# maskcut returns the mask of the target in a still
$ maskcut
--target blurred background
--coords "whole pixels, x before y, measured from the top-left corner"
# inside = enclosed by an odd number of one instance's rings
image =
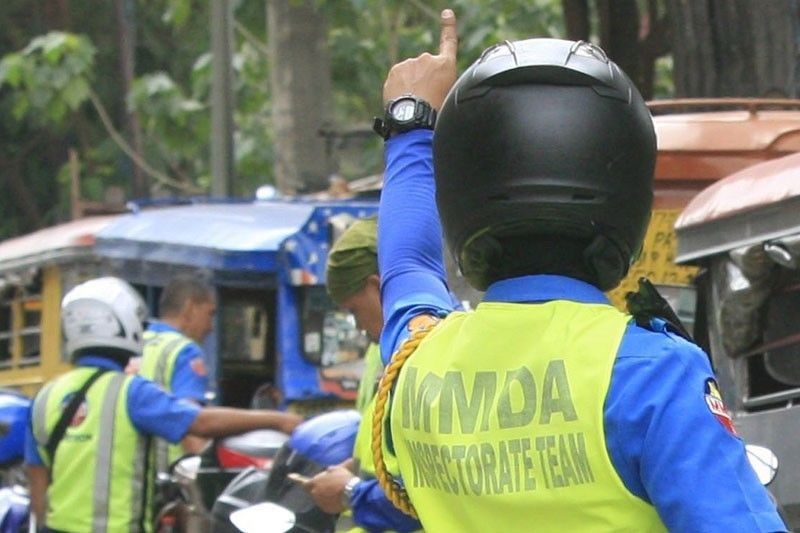
[[[461,69],[473,61],[484,47],[502,40],[536,36],[593,40],[634,79],[647,99],[711,96],[795,97],[798,90],[798,0],[321,0],[3,0],[0,4],[0,199],[0,240],[92,213],[122,211],[127,200],[177,196],[252,197],[259,186],[269,184],[282,194],[315,192],[345,181],[379,179],[382,165],[381,141],[370,130],[372,117],[381,112],[381,85],[388,68],[399,59],[437,48],[438,14],[443,7],[453,7],[459,19]]]

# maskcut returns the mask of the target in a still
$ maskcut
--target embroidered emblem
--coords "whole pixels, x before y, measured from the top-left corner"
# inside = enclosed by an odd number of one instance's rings
[[[434,325],[439,322],[438,318],[432,315],[424,314],[415,317],[410,320],[407,327],[410,332],[412,332],[427,328]]]
[[[196,374],[200,376],[207,376],[207,371],[203,360],[200,356],[195,358],[190,361],[190,367],[192,371]]]
[[[732,418],[723,401],[717,384],[714,379],[709,378],[705,382],[705,400],[708,407],[711,412],[723,426],[727,430],[733,435],[738,436],[733,423]]]

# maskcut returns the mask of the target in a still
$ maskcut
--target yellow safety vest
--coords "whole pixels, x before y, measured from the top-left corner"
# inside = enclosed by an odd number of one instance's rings
[[[375,469],[373,455],[371,447],[372,433],[372,420],[375,406],[374,385],[370,389],[371,395],[365,398],[365,405],[361,411],[362,417],[358,429],[354,445],[353,456],[357,463],[360,477],[365,478],[375,478]],[[348,531],[348,533],[366,533],[365,529],[358,527],[350,528],[349,524],[345,524],[341,519],[337,526],[336,531]],[[396,463],[388,452],[384,450],[384,456],[387,466],[391,470],[396,471],[397,467]],[[382,367],[380,363],[380,354],[377,350],[379,372]],[[346,511],[345,516],[350,518],[350,512]],[[376,377],[369,378],[374,382]],[[393,533],[387,531],[383,533]],[[361,389],[358,394],[361,395]]]
[[[356,401],[356,409],[363,415],[369,404],[375,395],[377,382],[382,372],[383,368],[380,352],[380,346],[376,343],[371,343],[366,352],[364,358],[364,366],[359,385]]]
[[[162,332],[144,331],[144,345],[139,373],[143,377],[156,383],[166,391],[172,393],[171,384],[177,358],[182,349],[193,341],[179,332],[166,331]],[[167,473],[171,464],[185,454],[180,444],[172,444],[163,439],[152,437],[152,446],[156,472]]]
[[[354,446],[353,456],[357,463],[360,477],[365,478],[375,478],[375,469],[373,455],[371,447],[372,441],[372,422],[375,405],[375,398],[373,394],[362,413],[362,417],[358,429]],[[389,471],[397,472],[397,460],[386,450],[384,445],[384,460]],[[349,530],[349,533],[364,533],[366,530],[357,527]],[[345,530],[337,528],[337,532]],[[391,533],[393,532],[387,531],[383,533]]]
[[[391,407],[391,433],[402,479],[425,529],[432,532],[469,531],[606,532],[646,532],[666,530],[653,507],[628,491],[613,466],[606,448],[603,408],[618,347],[629,318],[609,305],[555,301],[536,305],[492,302],[481,303],[474,313],[452,313],[422,341],[400,372]]]
[[[51,482],[47,490],[48,508],[46,521],[49,528],[79,533],[147,532],[153,530],[148,479],[152,472],[146,471],[146,438],[139,433],[131,422],[127,410],[127,395],[132,377],[119,372],[108,372],[98,378],[87,392],[85,402],[77,411],[58,446],[52,465],[48,464],[51,471]],[[48,383],[35,398],[32,416],[32,427],[41,457],[47,465],[49,459],[45,450],[45,445],[71,395],[76,392],[97,369],[92,367],[80,367]]]

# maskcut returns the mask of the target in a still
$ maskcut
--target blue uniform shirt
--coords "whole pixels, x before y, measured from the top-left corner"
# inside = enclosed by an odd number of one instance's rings
[[[710,410],[705,400],[706,381],[714,376],[706,356],[698,347],[666,331],[662,322],[655,321],[652,331],[630,324],[623,337],[614,365],[604,409],[606,444],[613,465],[629,492],[654,505],[669,531],[772,532],[786,530],[766,490],[758,482],[746,458],[742,441],[727,431]],[[379,269],[382,274],[382,302],[386,323],[380,341],[385,363],[407,335],[407,320],[423,312],[445,316],[450,310],[441,251],[441,231],[435,203],[430,130],[417,130],[391,138],[386,144],[386,171],[379,218]],[[486,301],[535,303],[558,299],[590,303],[608,303],[604,294],[591,285],[570,278],[542,275],[503,280],[492,285],[484,296]],[[367,493],[381,490],[374,482],[357,485],[352,503],[369,500],[375,506],[379,496],[367,497]]]
[[[127,403],[128,414],[135,428],[142,433],[154,435],[174,443],[179,442],[187,433],[198,414],[201,408],[192,402],[184,400],[167,393],[150,381],[135,375],[128,390]],[[35,465],[43,465],[32,431],[31,424],[28,424],[25,448],[25,463]],[[122,367],[110,360],[99,356],[84,356],[78,361],[77,366],[104,368],[116,371],[122,371]]]
[[[208,378],[205,372],[204,352],[196,342],[192,341],[183,347],[177,356],[170,386],[172,393],[178,397],[191,399],[200,403],[205,403],[205,395],[208,388]],[[148,330],[156,333],[167,332],[181,333],[179,330],[163,322],[155,321],[148,325]]]

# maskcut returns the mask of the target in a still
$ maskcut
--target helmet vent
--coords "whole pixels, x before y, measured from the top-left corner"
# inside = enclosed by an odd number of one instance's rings
[[[484,62],[493,52],[498,51],[502,47],[507,48],[511,56],[513,57],[515,66],[519,65],[515,44],[509,40],[505,40],[501,43],[497,43],[485,49],[477,61],[478,64]]]
[[[573,55],[592,58],[596,59],[605,63],[611,62],[605,52],[599,47],[587,41],[576,41],[571,47],[565,62],[565,66],[569,61],[570,57]]]

